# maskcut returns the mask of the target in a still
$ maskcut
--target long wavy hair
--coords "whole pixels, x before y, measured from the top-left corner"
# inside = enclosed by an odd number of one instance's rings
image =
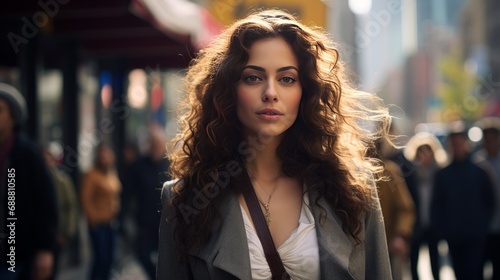
[[[299,62],[299,77],[302,87],[302,96],[296,121],[285,133],[277,152],[283,163],[282,168],[286,175],[295,177],[308,186],[307,191],[315,191],[328,202],[343,222],[344,229],[359,243],[363,215],[377,205],[373,190],[373,175],[381,172],[381,168],[374,159],[365,157],[366,151],[382,133],[361,124],[382,122],[385,132],[390,122],[389,115],[381,100],[373,94],[357,90],[351,85],[346,68],[340,60],[337,48],[322,28],[304,26],[294,16],[279,10],[267,10],[254,13],[230,26],[193,60],[187,72],[186,81],[187,97],[182,107],[184,113],[180,119],[181,130],[174,141],[177,148],[170,155],[172,162],[170,169],[172,177],[181,180],[172,189],[172,196],[168,206],[172,214],[167,220],[176,224],[176,235],[181,249],[185,252],[204,245],[211,236],[213,219],[219,214],[215,202],[229,192],[239,192],[235,184],[216,190],[218,194],[208,200],[201,210],[193,206],[193,201],[200,192],[214,193],[214,185],[229,162],[237,160],[244,167],[245,158],[239,147],[245,140],[242,135],[242,125],[236,114],[237,95],[236,86],[241,77],[241,73],[249,58],[248,52],[254,42],[267,38],[283,38],[292,48]],[[192,214],[187,221],[182,212],[190,209]]]

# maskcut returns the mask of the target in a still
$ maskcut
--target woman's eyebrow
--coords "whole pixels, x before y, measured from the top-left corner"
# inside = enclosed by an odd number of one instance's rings
[[[249,68],[260,72],[264,72],[265,74],[266,70],[262,67],[253,65],[248,65],[243,68],[244,69]],[[297,71],[298,72],[299,72],[297,68],[294,66],[286,66],[277,69],[277,72],[281,72],[292,69]]]

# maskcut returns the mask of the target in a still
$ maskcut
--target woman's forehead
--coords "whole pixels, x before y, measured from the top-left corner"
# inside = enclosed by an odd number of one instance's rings
[[[257,65],[263,67],[267,65],[271,66],[277,64],[282,64],[282,66],[294,66],[298,69],[298,60],[290,45],[281,37],[277,37],[273,38],[261,39],[253,43],[248,52],[248,58],[247,65]]]

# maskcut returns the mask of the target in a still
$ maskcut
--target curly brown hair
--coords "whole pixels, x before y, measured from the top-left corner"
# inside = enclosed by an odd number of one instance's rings
[[[216,189],[216,183],[227,166],[233,164],[244,167],[245,157],[242,153],[241,144],[246,142],[242,134],[242,125],[236,114],[236,85],[249,58],[248,51],[254,42],[267,38],[283,38],[291,47],[299,62],[299,77],[302,87],[302,96],[298,115],[295,122],[285,133],[277,152],[283,163],[282,168],[285,174],[299,179],[308,187],[306,191],[317,191],[331,206],[343,222],[344,228],[358,242],[363,242],[358,237],[362,229],[362,215],[377,204],[373,192],[373,175],[381,171],[375,160],[365,157],[366,150],[381,133],[360,125],[360,121],[377,122],[382,121],[386,129],[390,122],[388,111],[376,95],[357,90],[351,85],[346,68],[340,60],[338,49],[321,28],[305,26],[290,14],[279,10],[267,10],[257,12],[233,24],[214,40],[212,44],[200,52],[190,65],[186,78],[187,97],[183,105],[184,113],[181,118],[181,131],[175,140],[177,148],[170,156],[172,160],[170,171],[173,178],[178,178],[181,183],[173,186],[171,200],[167,206],[175,210],[168,221],[176,223],[177,239],[183,252],[203,245],[210,238],[212,221],[218,213],[215,202],[229,192],[240,193],[235,184]],[[218,193],[212,196],[200,207],[193,207],[197,193]]]

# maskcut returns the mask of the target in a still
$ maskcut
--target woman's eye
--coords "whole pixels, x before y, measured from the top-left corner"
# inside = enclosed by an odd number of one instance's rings
[[[296,81],[294,78],[288,77],[284,77],[280,79],[281,81],[287,84],[290,84]]]
[[[252,75],[248,75],[250,76],[246,76],[244,79],[244,81],[249,82],[256,82],[261,80],[258,76]]]

